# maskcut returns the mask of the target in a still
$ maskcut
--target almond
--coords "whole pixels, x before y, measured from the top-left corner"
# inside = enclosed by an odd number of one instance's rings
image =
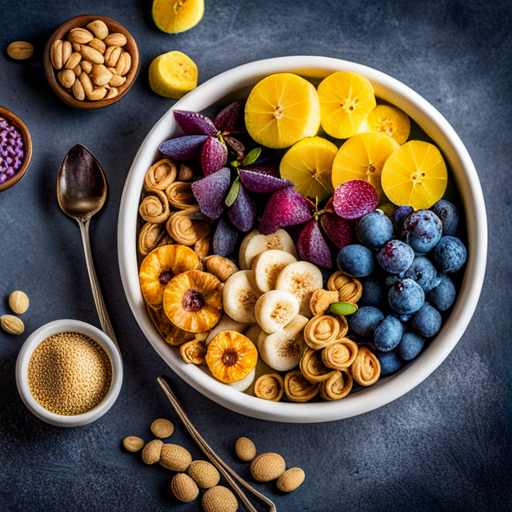
[[[191,454],[184,448],[178,445],[170,444],[163,444],[161,452],[160,461],[159,461],[162,466],[173,471],[182,472],[186,471],[192,461]]]
[[[0,324],[3,329],[8,333],[14,335],[21,335],[24,331],[24,324],[22,320],[12,315],[3,315],[0,319]]]
[[[25,313],[29,306],[29,298],[24,292],[20,291],[15,291],[10,294],[9,299],[9,305],[11,309],[14,313],[19,315]]]
[[[213,487],[219,483],[220,479],[220,475],[217,469],[210,462],[198,460],[191,463],[188,469],[188,473],[199,487],[206,489]]]
[[[216,486],[207,490],[203,496],[202,501],[202,505],[205,512],[236,512],[238,509],[238,502],[235,496],[228,488],[221,486]]]
[[[98,87],[94,89],[91,93],[87,94],[87,99],[90,101],[99,101],[105,98],[107,92],[106,88],[102,87]]]
[[[18,41],[10,44],[7,48],[7,53],[10,58],[17,60],[24,60],[29,58],[33,55],[34,51],[33,45],[27,42],[22,41]]]
[[[63,41],[62,50],[62,60],[64,66],[68,61],[73,51],[72,44],[68,41]]]
[[[73,70],[75,74],[77,77],[81,74],[82,70],[82,68],[80,64],[76,66]]]
[[[289,492],[293,491],[299,487],[303,483],[305,476],[305,474],[303,470],[299,468],[291,468],[283,473],[277,480],[277,485],[278,489],[284,492]]]
[[[69,69],[64,69],[58,73],[58,78],[62,86],[67,89],[72,88],[75,82],[76,78],[76,76],[73,70]]]
[[[77,79],[74,84],[72,90],[74,96],[77,100],[82,101],[85,99],[85,92],[82,84],[80,80],[81,79]]]
[[[106,99],[111,99],[117,97],[119,93],[118,89],[115,87],[111,87],[108,85],[106,85],[105,88],[110,88],[105,98]]]
[[[103,21],[99,20],[94,20],[96,21],[90,22],[87,26],[87,28],[94,34],[97,39],[103,40],[108,36],[109,32],[109,30],[107,26]]]
[[[127,40],[124,34],[120,33],[112,33],[106,37],[104,41],[107,46],[122,46],[126,45],[127,41]]]
[[[136,452],[143,448],[144,444],[144,442],[140,437],[132,436],[127,436],[123,441],[123,445],[126,450],[132,452]]]
[[[103,86],[109,83],[113,75],[104,65],[97,64],[93,66],[93,68],[90,77],[93,83],[98,86]]]
[[[84,58],[89,61],[95,64],[103,64],[104,62],[104,58],[102,54],[97,50],[93,48],[86,45],[83,45],[81,49],[81,53]]]
[[[125,83],[126,81],[126,77],[123,77],[118,75],[114,73],[110,81],[109,80],[109,85],[113,87],[119,87]]]
[[[77,52],[80,52],[81,50],[82,45],[81,45],[78,43],[72,43],[73,50]]]
[[[123,76],[128,73],[131,67],[131,57],[129,53],[125,52],[123,52],[120,56],[116,66],[116,73],[121,76]]]
[[[68,69],[72,69],[76,68],[81,61],[82,59],[82,55],[77,52],[73,52],[69,57],[66,62],[65,67]]]
[[[146,444],[142,452],[142,459],[144,463],[149,464],[154,464],[160,460],[163,443],[161,440],[153,440]]]
[[[87,72],[85,70],[80,74],[79,79],[83,87],[85,94],[88,95],[93,91],[93,85]],[[83,68],[84,68],[83,64],[85,64],[83,62],[82,67]]]
[[[150,428],[152,433],[159,438],[168,438],[173,434],[174,430],[174,424],[170,421],[166,419],[161,418],[156,420],[152,423]]]
[[[252,476],[259,482],[266,482],[274,480],[280,477],[284,473],[286,466],[284,459],[279,455],[275,453],[266,453],[260,455],[253,460],[250,468]]]
[[[236,453],[238,457],[242,460],[247,462],[253,460],[256,455],[256,449],[254,443],[249,439],[245,437],[242,437],[237,440],[235,448]]]
[[[177,499],[183,502],[190,502],[196,499],[199,493],[199,489],[194,480],[184,473],[179,473],[173,477],[170,487],[173,494]]]
[[[82,68],[85,73],[90,74],[93,66],[91,62],[84,60],[80,62],[82,63],[81,64]]]
[[[51,61],[53,66],[56,70],[60,70],[63,66],[63,56],[62,47],[63,43],[62,40],[58,40],[53,43],[50,51]]]
[[[67,37],[69,41],[74,42],[81,44],[86,44],[90,42],[94,37],[92,33],[88,30],[83,28],[74,28],[70,30]]]
[[[95,49],[101,53],[102,54],[104,54],[106,50],[106,46],[104,42],[98,38],[94,38],[87,44],[91,47]]]
[[[106,49],[105,56],[105,61],[106,65],[110,67],[114,67],[116,66],[120,56],[122,52],[121,48],[117,46],[110,46]]]

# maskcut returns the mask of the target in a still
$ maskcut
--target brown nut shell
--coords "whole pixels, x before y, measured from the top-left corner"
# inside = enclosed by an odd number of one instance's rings
[[[283,492],[291,492],[297,489],[303,482],[305,478],[305,474],[303,470],[299,468],[290,468],[282,474],[279,478],[277,482],[277,488]]]
[[[98,86],[102,87],[109,83],[113,75],[104,65],[100,64],[93,65],[93,68],[90,77],[93,83]]]
[[[122,52],[117,63],[115,67],[116,69],[116,74],[122,76],[126,75],[129,71],[131,67],[131,57],[129,53],[127,52]]]
[[[78,52],[73,52],[69,57],[66,62],[65,67],[67,69],[71,69],[73,70],[78,66],[82,59],[82,55]]]
[[[253,478],[259,482],[268,482],[277,479],[284,473],[286,466],[284,459],[279,454],[273,453],[264,453],[255,458],[252,462],[250,468]]]
[[[76,79],[74,84],[72,90],[74,96],[77,100],[82,101],[85,99],[85,92],[82,84],[80,80]]]
[[[163,444],[159,462],[162,466],[173,471],[182,472],[186,471],[192,461],[192,456],[186,449],[181,446],[173,444]]]
[[[202,501],[202,505],[205,512],[236,512],[238,509],[238,502],[235,496],[228,488],[221,486],[216,486],[207,490],[203,496]]]
[[[104,54],[106,50],[106,46],[104,42],[98,38],[94,38],[87,44],[91,47],[95,49],[101,53],[102,54]]]
[[[150,429],[153,434],[156,437],[161,439],[170,437],[174,431],[174,425],[171,421],[166,419],[161,418],[154,421],[151,425]]]
[[[184,473],[179,473],[173,477],[170,487],[173,494],[177,499],[183,502],[190,502],[196,499],[199,494],[199,488],[191,477]]]
[[[242,437],[237,440],[235,447],[235,450],[238,457],[243,461],[248,462],[253,460],[256,455],[256,448],[253,442],[249,439],[245,437]]]
[[[58,77],[59,81],[63,87],[67,89],[72,88],[74,84],[76,79],[76,75],[72,69],[64,69],[58,73]]]
[[[102,54],[97,50],[91,47],[86,45],[82,45],[81,49],[81,53],[84,59],[94,64],[104,64],[104,58]]]
[[[50,52],[51,61],[53,66],[56,70],[60,70],[64,65],[63,58],[63,40],[58,40],[53,43]]]
[[[149,464],[154,464],[160,460],[163,443],[161,440],[157,439],[158,440],[153,440],[146,444],[142,452],[142,459],[144,463]]]
[[[191,463],[188,469],[188,473],[198,486],[205,489],[208,489],[215,486],[219,483],[220,479],[220,475],[217,469],[210,462],[198,460]]]

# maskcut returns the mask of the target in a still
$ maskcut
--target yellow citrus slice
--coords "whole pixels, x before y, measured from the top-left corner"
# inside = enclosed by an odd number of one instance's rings
[[[256,142],[270,148],[280,149],[288,147],[306,137],[311,137],[317,134],[320,124],[320,109],[318,95],[313,85],[305,79],[290,73],[283,73],[268,76],[259,82],[252,90],[247,101],[245,111],[245,122],[248,133]]]
[[[410,121],[408,116],[401,110],[395,107],[386,105],[379,105],[369,114],[366,120],[361,125],[359,129],[359,134],[367,131],[383,133],[393,138],[400,145],[406,142],[410,133]]]
[[[153,19],[157,27],[161,30],[168,33],[177,33],[186,31],[195,26],[202,19],[204,12],[204,0],[154,0],[152,8],[152,13]]]
[[[177,51],[172,51],[155,58],[152,62],[149,69],[149,83],[152,90],[158,94],[168,98],[179,99],[197,86],[198,72],[196,64],[186,55]]]
[[[334,193],[331,176],[333,162],[338,150],[337,146],[331,142],[320,137],[308,137],[298,142],[291,147],[284,156],[280,164],[280,172],[282,177],[289,180],[294,183],[296,190],[305,197],[317,198],[320,202],[329,198]]]
[[[381,181],[381,175],[384,165],[387,160],[400,146],[392,138],[380,133],[372,132],[362,133],[351,137],[342,145],[337,154],[334,161],[332,171],[332,182],[334,188],[347,181],[356,179],[366,181],[372,185],[379,195],[381,201],[383,197]]]
[[[447,184],[447,168],[443,158],[438,148],[430,143],[419,141],[409,141],[403,145],[386,161],[382,173],[382,184],[384,192],[390,201],[399,206],[411,206],[416,210],[429,208],[443,197]]]
[[[376,102],[372,87],[369,81],[362,76],[354,73],[341,71],[331,74],[322,81],[318,87],[318,93],[320,101],[322,129],[332,137],[344,139],[356,134],[361,124],[375,107]]]

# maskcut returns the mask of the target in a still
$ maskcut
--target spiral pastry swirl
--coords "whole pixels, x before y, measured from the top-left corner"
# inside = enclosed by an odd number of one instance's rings
[[[320,350],[334,343],[344,336],[348,331],[348,326],[344,318],[327,315],[318,315],[309,320],[304,329],[304,338],[308,346],[315,350]]]
[[[177,173],[176,165],[170,159],[162,159],[151,166],[145,175],[144,184],[145,189],[150,192],[163,191],[175,181]]]
[[[329,279],[327,285],[328,289],[332,291],[338,291],[339,295],[339,301],[355,303],[360,299],[363,291],[363,287],[360,281],[359,281],[353,277],[347,275],[341,271],[336,271]]]
[[[254,392],[256,397],[267,400],[276,402],[280,401],[284,393],[284,382],[282,376],[276,373],[271,374],[266,374],[259,377],[254,386]]]
[[[353,378],[349,372],[336,371],[336,372],[323,382],[320,391],[320,395],[323,399],[331,401],[339,400],[347,396],[350,392],[353,386]]]
[[[380,377],[381,367],[377,358],[367,347],[360,347],[358,353],[354,362],[350,368],[351,373],[355,381],[362,386],[370,386],[376,383]]]
[[[165,193],[168,199],[170,204],[176,209],[183,210],[191,207],[197,205],[197,202],[192,192],[191,183],[176,181],[166,188]]]
[[[211,244],[211,238],[209,235],[198,240],[194,245],[194,251],[198,257],[200,261],[203,261],[209,253]]]
[[[330,369],[325,366],[322,360],[321,353],[308,347],[303,353],[300,363],[300,369],[305,378],[314,383],[322,382],[328,379],[337,370]]]
[[[194,245],[197,241],[210,234],[210,227],[206,222],[194,219],[194,214],[199,211],[199,207],[195,206],[190,208],[173,213],[169,218],[166,225],[167,233],[179,244],[190,246]]]
[[[157,247],[165,232],[162,228],[162,224],[155,224],[148,222],[141,229],[139,233],[138,245],[139,253],[143,256],[145,256],[155,248]]]
[[[321,382],[313,383],[306,379],[300,371],[295,370],[287,373],[284,380],[284,391],[289,401],[296,402],[307,402],[317,395],[321,386]]]
[[[139,212],[142,218],[147,222],[157,224],[165,222],[170,217],[170,210],[169,203],[165,194],[161,191],[154,191],[145,196],[140,205]]]
[[[359,349],[357,344],[353,341],[347,338],[341,338],[340,340],[324,349],[321,356],[324,365],[328,368],[339,370],[344,370],[350,367],[356,359]]]
[[[206,354],[207,350],[204,341],[199,341],[195,339],[190,341],[189,341],[180,346],[180,353],[184,361],[188,364],[205,365],[206,363]]]

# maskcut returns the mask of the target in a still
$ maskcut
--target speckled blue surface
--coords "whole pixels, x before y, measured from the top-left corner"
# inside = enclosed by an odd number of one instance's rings
[[[155,383],[157,375],[168,374],[192,420],[215,450],[244,477],[249,476],[248,466],[234,460],[233,446],[240,435],[252,437],[259,451],[279,451],[290,466],[301,466],[306,472],[306,483],[292,495],[277,494],[271,484],[256,485],[276,502],[279,511],[472,511],[512,509],[512,438],[511,305],[511,168],[512,4],[508,1],[334,1],[206,0],[206,14],[197,28],[177,36],[163,34],[152,25],[149,0],[27,1],[10,3],[0,18],[0,49],[17,40],[28,40],[36,46],[35,58],[19,64],[0,54],[0,105],[15,111],[28,125],[34,138],[34,159],[28,174],[17,186],[0,195],[0,313],[6,311],[9,291],[22,288],[31,298],[31,307],[23,317],[27,334],[50,320],[71,317],[99,325],[84,263],[78,227],[60,212],[55,196],[57,170],[68,149],[79,141],[91,149],[106,171],[111,193],[106,209],[92,222],[92,239],[97,268],[124,356],[125,381],[118,401],[106,416],[90,426],[65,430],[43,424],[25,409],[16,391],[14,373],[16,356],[25,337],[13,337],[0,333],[0,511],[107,511],[201,510],[199,502],[179,504],[164,491],[171,475],[162,467],[144,465],[138,456],[124,452],[120,443],[127,434],[150,439],[149,424],[157,417],[168,416],[178,424],[172,441],[187,447],[196,459],[201,456]],[[253,420],[223,409],[178,380],[143,337],[127,305],[121,284],[115,247],[118,207],[126,174],[143,137],[173,102],[150,92],[146,73],[153,57],[170,50],[182,50],[198,63],[200,82],[235,66],[258,59],[283,55],[308,54],[338,57],[372,66],[406,83],[430,101],[450,122],[466,145],[480,175],[489,215],[489,258],[487,275],[478,310],[461,341],[441,367],[406,396],[376,411],[344,421],[313,425],[286,425]],[[117,19],[133,32],[141,50],[142,64],[138,81],[123,101],[105,110],[94,112],[73,111],[54,96],[45,81],[40,57],[46,40],[57,26],[75,15],[98,13]]]

